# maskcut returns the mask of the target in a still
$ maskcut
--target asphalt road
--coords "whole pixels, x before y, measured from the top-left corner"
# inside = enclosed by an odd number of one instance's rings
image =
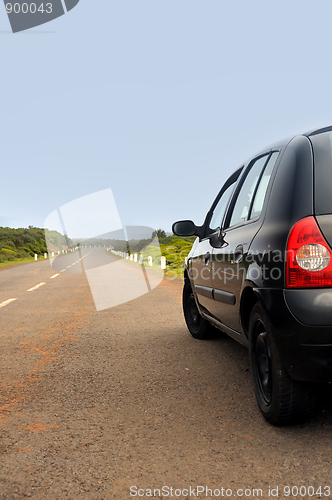
[[[89,248],[80,256],[78,252],[60,257],[52,269],[47,261],[0,270],[0,356],[1,360],[0,421],[1,441],[0,499],[30,498],[65,499],[131,499],[135,492],[148,493],[135,498],[149,498],[149,488],[169,487],[154,498],[191,498],[202,498],[332,498],[326,486],[332,487],[331,458],[332,414],[331,391],[323,397],[311,422],[293,427],[275,428],[264,422],[256,405],[248,370],[248,352],[224,334],[210,341],[195,341],[186,330],[181,309],[181,280],[165,281],[145,295],[112,308],[97,311],[86,274],[82,269],[92,269],[100,263],[116,263],[118,259],[98,249],[88,255]],[[285,496],[283,486],[303,487],[297,495]],[[198,494],[197,486],[206,486],[213,491]],[[279,486],[278,495],[269,494],[269,489]]]

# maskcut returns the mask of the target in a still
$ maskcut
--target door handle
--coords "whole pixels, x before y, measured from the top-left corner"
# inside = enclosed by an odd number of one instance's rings
[[[235,263],[239,263],[242,260],[243,256],[243,245],[239,245],[235,248],[234,255],[234,261]]]
[[[209,253],[211,252],[207,252],[205,255],[204,259],[205,263],[205,265],[209,265],[210,261],[211,254]]]

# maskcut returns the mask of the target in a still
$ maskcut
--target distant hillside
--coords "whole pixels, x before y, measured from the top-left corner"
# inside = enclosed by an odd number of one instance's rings
[[[0,263],[24,259],[32,257],[36,254],[40,255],[47,253],[47,249],[45,235],[45,230],[43,229],[30,226],[29,228],[22,228],[16,229],[5,227],[0,227]],[[66,245],[65,237],[56,231],[48,231],[48,239],[50,243],[50,251],[60,249]]]
[[[47,247],[44,229],[34,227],[30,226],[29,228],[22,228],[16,229],[5,227],[0,227],[0,264],[12,261],[19,261],[34,257],[34,254],[41,255],[48,252],[56,252],[74,246],[75,242],[56,231],[46,230],[48,247]],[[183,238],[172,235],[166,235],[165,231],[160,229],[154,232],[150,239],[132,240],[128,242],[121,240],[116,240],[94,239],[84,241],[84,244],[97,246],[102,245],[113,246],[115,250],[127,252],[130,248],[131,253],[142,252],[147,261],[144,248],[149,246],[148,254],[152,256],[155,263],[160,265],[160,255],[158,246],[154,250],[151,244],[154,238],[158,236],[161,254],[166,257],[168,270],[175,270],[179,271],[183,270],[184,260],[188,253],[196,237]]]
[[[74,245],[72,240],[66,236],[65,236],[54,230],[50,230],[46,229],[45,234],[46,232],[46,238],[49,252],[55,252],[59,250],[66,250]]]

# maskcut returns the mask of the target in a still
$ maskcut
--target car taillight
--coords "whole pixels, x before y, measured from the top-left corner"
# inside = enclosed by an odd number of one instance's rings
[[[300,220],[293,227],[290,232],[287,245],[286,284],[287,287],[327,287],[332,286],[332,252],[321,232],[314,217],[310,216]]]

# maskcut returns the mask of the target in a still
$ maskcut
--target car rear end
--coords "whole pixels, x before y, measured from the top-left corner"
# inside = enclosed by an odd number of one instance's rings
[[[309,181],[309,159],[307,146],[305,165],[298,165],[293,187],[298,206],[289,204],[290,211],[289,218],[290,224],[285,247],[283,300],[278,300],[279,308],[279,320],[275,319],[276,331],[279,347],[283,352],[284,362],[289,374],[295,379],[305,381],[332,381],[332,128],[312,132],[300,138],[303,146],[306,140],[311,151],[311,163],[312,179]],[[301,178],[302,174],[307,178],[306,186]]]

